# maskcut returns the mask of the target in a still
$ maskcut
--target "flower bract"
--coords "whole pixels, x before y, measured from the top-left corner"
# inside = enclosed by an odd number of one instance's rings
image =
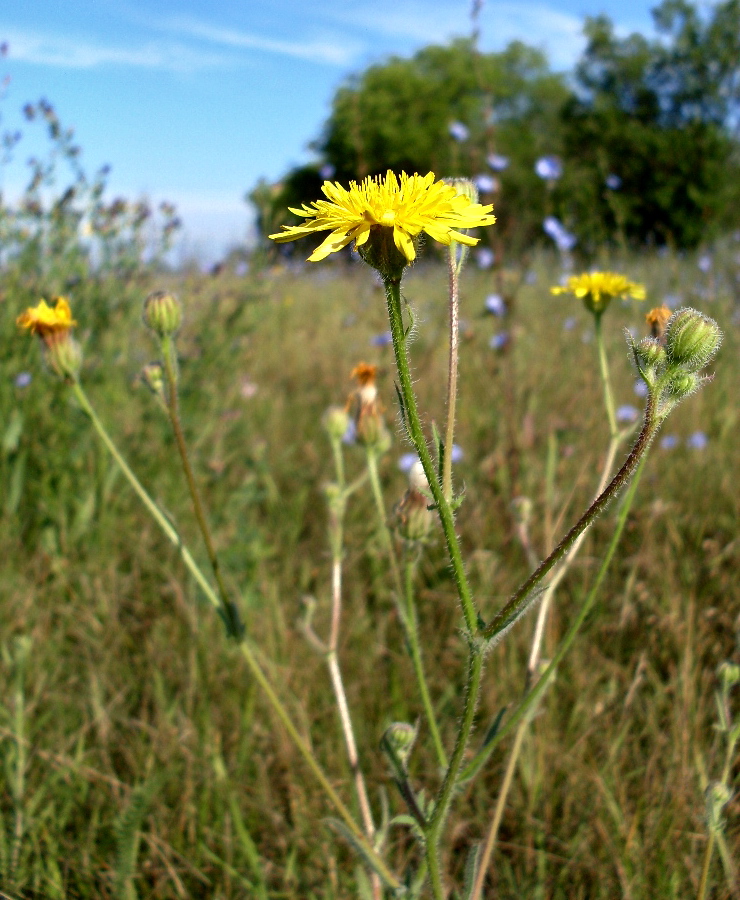
[[[30,307],[16,319],[17,325],[28,329],[33,334],[37,334],[43,338],[65,332],[77,324],[72,318],[71,310],[68,301],[63,297],[57,297],[53,308],[42,299],[36,307]]]
[[[564,286],[551,287],[551,294],[572,294],[579,298],[584,300],[586,307],[595,313],[602,313],[613,298],[622,297],[629,297],[639,300],[645,299],[646,294],[644,286],[630,281],[623,275],[607,272],[592,272],[570,277]]]
[[[328,229],[330,234],[310,256],[309,261],[319,261],[342,248],[354,240],[358,249],[366,243],[375,229],[391,229],[395,246],[409,264],[417,257],[414,240],[422,231],[441,244],[449,245],[453,240],[473,247],[478,240],[458,230],[493,224],[492,206],[478,204],[449,184],[436,180],[432,172],[424,176],[402,173],[399,178],[390,169],[384,177],[367,177],[360,183],[352,181],[348,190],[337,183],[326,181],[321,189],[327,198],[290,211],[308,221],[299,226],[283,226],[284,231],[269,236],[277,242],[287,242]]]

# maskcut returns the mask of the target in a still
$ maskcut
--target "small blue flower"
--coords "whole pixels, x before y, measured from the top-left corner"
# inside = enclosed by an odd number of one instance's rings
[[[663,299],[663,304],[670,309],[674,309],[681,304],[682,301],[680,296],[676,294],[666,294]]]
[[[464,457],[464,452],[462,448],[458,445],[453,443],[452,448],[451,457],[451,462],[456,463],[461,462]]]
[[[357,428],[354,419],[349,419],[346,430],[342,438],[342,443],[348,445],[352,445],[356,443],[357,435]]]
[[[559,158],[555,156],[544,156],[537,160],[535,167],[536,174],[541,178],[547,180],[555,180],[561,177],[563,171],[561,162]]]
[[[242,261],[237,262],[234,268],[234,274],[238,277],[243,277],[248,274],[249,269],[249,265],[246,261],[242,260]]]
[[[485,308],[487,312],[500,317],[505,315],[507,310],[506,305],[502,297],[498,294],[489,294],[485,301]]]
[[[380,347],[387,346],[392,344],[392,335],[390,331],[388,331],[375,335],[371,337],[370,342],[373,346]]]
[[[495,171],[503,171],[508,167],[509,163],[508,157],[495,153],[491,153],[487,158],[488,165]]]
[[[570,331],[574,329],[577,323],[577,317],[571,316],[564,319],[563,324],[563,330]]]
[[[18,388],[22,389],[28,387],[32,381],[32,377],[31,373],[27,372],[20,372],[15,376],[14,381],[14,385]]]
[[[691,449],[702,450],[708,445],[708,439],[705,433],[701,431],[696,431],[686,439],[686,446]]]
[[[607,175],[605,179],[605,183],[606,187],[610,189],[615,191],[620,189],[622,185],[622,179],[617,175],[613,173]]]
[[[477,267],[484,270],[491,268],[495,261],[495,254],[490,248],[482,247],[476,251],[475,255]]]
[[[561,252],[567,252],[573,249],[577,242],[577,238],[569,232],[555,216],[547,216],[543,222],[543,229],[554,241]]]
[[[633,390],[636,395],[640,397],[646,397],[648,393],[648,388],[645,382],[641,380],[637,380],[633,386]]]
[[[698,268],[705,274],[711,270],[713,262],[710,255],[705,253],[698,258],[697,264]]]
[[[508,332],[499,332],[491,337],[489,341],[489,345],[492,349],[501,350],[508,344],[510,338]]]
[[[487,174],[479,174],[474,176],[472,180],[478,190],[484,193],[490,193],[495,191],[498,187],[498,183],[497,179]]]
[[[617,421],[622,422],[634,422],[639,417],[640,413],[638,409],[631,405],[621,405],[616,409],[615,413]]]
[[[669,434],[662,437],[659,443],[661,447],[666,450],[670,450],[678,446],[679,440],[677,436],[672,434]]]
[[[417,462],[418,458],[417,453],[409,452],[403,454],[398,460],[398,467],[401,472],[408,474],[413,465]]]
[[[335,174],[336,171],[335,166],[329,163],[325,163],[319,170],[319,174],[322,179],[327,180],[331,179]]]
[[[449,133],[456,141],[461,142],[466,141],[469,136],[469,128],[462,123],[457,121],[451,123],[449,126]]]

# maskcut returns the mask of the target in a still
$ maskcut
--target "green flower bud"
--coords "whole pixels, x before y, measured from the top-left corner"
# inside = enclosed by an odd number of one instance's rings
[[[682,371],[679,370],[670,380],[665,388],[674,398],[682,399],[688,396],[692,393],[699,387],[703,380],[695,374]]]
[[[667,323],[665,335],[666,350],[669,363],[682,366],[690,371],[697,371],[707,364],[718,351],[722,338],[722,333],[714,320],[691,308],[685,308],[677,311]]]
[[[729,691],[733,687],[740,682],[740,665],[725,660],[719,667],[717,673],[722,686],[725,691]]]
[[[721,833],[724,829],[724,823],[722,817],[722,812],[724,808],[730,800],[732,795],[730,789],[724,784],[720,782],[712,782],[707,788],[705,794],[707,825],[710,831],[717,833]]]
[[[322,419],[322,423],[329,437],[332,442],[341,441],[346,433],[349,426],[350,418],[348,411],[344,407],[332,406],[326,410]]]
[[[160,291],[149,294],[144,305],[143,319],[146,326],[156,333],[160,338],[175,335],[182,324],[182,308],[175,295],[164,291]]]
[[[163,365],[159,362],[153,362],[144,366],[141,371],[141,380],[151,391],[155,396],[163,402],[165,402],[164,374]]]
[[[666,358],[666,353],[665,349],[656,339],[650,338],[645,338],[635,345],[634,351],[639,364],[641,368],[655,368],[663,365]]]
[[[385,731],[381,740],[381,747],[386,747],[393,752],[400,763],[405,766],[409,758],[417,735],[417,731],[416,727],[404,722],[397,722],[390,725]]]

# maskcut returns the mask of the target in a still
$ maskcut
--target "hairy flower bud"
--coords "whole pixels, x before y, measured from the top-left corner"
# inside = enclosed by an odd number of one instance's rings
[[[143,315],[144,323],[161,338],[174,335],[177,333],[182,323],[182,308],[178,299],[174,294],[164,291],[159,291],[150,294],[145,301]]]
[[[687,370],[696,372],[708,363],[718,351],[722,338],[721,331],[714,320],[691,308],[684,308],[675,313],[667,323],[665,335],[666,351],[669,363],[682,366]]]
[[[666,352],[663,346],[655,338],[645,338],[635,345],[635,353],[641,368],[648,368],[660,366],[665,362]]]
[[[404,722],[395,722],[386,729],[381,740],[381,747],[386,748],[392,752],[404,767],[410,755],[417,735],[417,731],[416,727]]]
[[[347,432],[350,421],[350,417],[348,411],[342,407],[332,406],[326,410],[322,419],[322,423],[329,437],[332,442],[340,442],[344,437]]]

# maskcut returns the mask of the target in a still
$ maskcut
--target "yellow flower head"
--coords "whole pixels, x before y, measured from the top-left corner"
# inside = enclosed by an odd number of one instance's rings
[[[77,324],[72,318],[71,311],[68,301],[63,297],[56,297],[54,309],[42,299],[36,307],[30,307],[16,319],[17,326],[27,328],[33,334],[37,334],[44,339],[51,337],[56,337],[69,331],[69,329]]]
[[[425,176],[401,174],[399,179],[390,169],[384,177],[367,177],[360,184],[352,181],[348,190],[335,183],[325,181],[321,189],[327,198],[290,211],[308,221],[300,226],[283,226],[283,231],[269,237],[278,242],[287,242],[321,231],[330,230],[330,234],[310,256],[309,261],[319,261],[344,247],[354,239],[358,248],[366,244],[373,231],[392,230],[394,245],[408,264],[416,258],[414,239],[423,231],[435,240],[447,245],[454,241],[473,246],[479,241],[457,230],[493,224],[492,205],[480,205],[451,185],[436,180],[432,172]]]
[[[551,293],[556,295],[570,293],[583,300],[587,308],[595,313],[602,313],[613,298],[622,297],[631,297],[638,300],[644,300],[646,295],[644,286],[630,281],[625,276],[608,272],[592,272],[570,277],[565,286],[551,287]]]

